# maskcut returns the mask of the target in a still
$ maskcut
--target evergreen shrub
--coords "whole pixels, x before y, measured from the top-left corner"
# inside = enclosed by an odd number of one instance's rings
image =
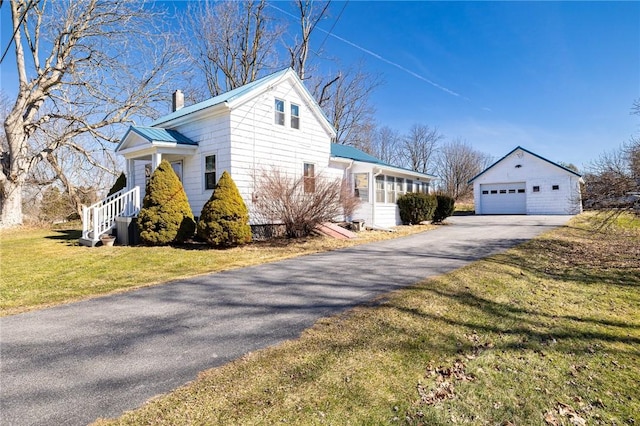
[[[434,196],[432,196],[420,193],[408,193],[401,196],[397,199],[397,204],[399,208],[400,216],[403,223],[408,224],[418,224],[423,221],[431,220],[436,206],[436,200]]]
[[[433,223],[440,223],[453,214],[455,206],[455,202],[454,198],[444,194],[436,194],[437,205],[434,212],[433,219]]]
[[[107,195],[108,198],[110,196],[125,188],[127,184],[126,176],[125,175],[123,171],[116,180],[115,182],[109,191]]]
[[[248,210],[231,176],[225,171],[220,178],[211,197],[203,207],[197,226],[197,236],[213,247],[228,247],[240,245],[251,242],[251,229],[249,225],[249,215]]]
[[[152,173],[146,189],[146,194],[143,200],[143,205],[137,221],[140,232],[140,238],[143,243],[150,245],[164,245],[174,242],[182,242],[193,236],[195,229],[195,223],[189,203],[181,182],[168,162],[164,159],[156,170]]]

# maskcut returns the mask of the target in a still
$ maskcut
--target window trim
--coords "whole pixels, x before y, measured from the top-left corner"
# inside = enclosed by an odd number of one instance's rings
[[[286,109],[285,102],[283,99],[275,98],[274,101],[274,124],[278,125],[285,126],[286,113]],[[278,106],[280,102],[282,106],[282,111],[278,110]]]
[[[370,185],[369,180],[369,173],[365,172],[361,173],[352,173],[354,185],[354,196],[360,199],[362,202],[367,203],[369,202],[369,189]],[[365,177],[364,181],[366,181],[366,186],[358,186],[358,181],[362,182],[364,180],[359,180],[359,176],[363,176]]]
[[[300,130],[300,107],[299,105],[294,103],[290,103],[290,127],[293,129]],[[294,115],[294,106],[297,110],[297,114]],[[296,121],[296,126],[294,126],[294,118]]]
[[[213,153],[203,154],[203,187],[204,191],[210,191],[214,190],[217,183],[217,154]],[[207,171],[207,158],[213,157],[213,171]],[[207,175],[213,173],[214,182],[212,187],[208,188],[208,182]]]
[[[303,187],[304,193],[314,193],[316,190],[316,182],[315,165],[314,163],[304,162],[303,165]],[[312,175],[308,175],[308,170],[311,170]]]

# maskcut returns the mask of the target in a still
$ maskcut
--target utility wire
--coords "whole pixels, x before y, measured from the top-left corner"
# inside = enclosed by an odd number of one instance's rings
[[[30,0],[25,9],[16,28],[15,29],[1,58],[0,59],[0,64],[2,63],[11,45],[14,41],[15,37],[26,17],[27,13],[31,7],[35,5],[39,0]],[[0,0],[0,8],[2,5],[2,0]]]
[[[317,50],[318,54],[320,52],[328,37],[332,32],[336,25],[340,19],[346,7],[350,0],[346,0],[348,1],[345,1],[343,6],[339,14],[331,27],[327,33],[326,31],[325,37]]]

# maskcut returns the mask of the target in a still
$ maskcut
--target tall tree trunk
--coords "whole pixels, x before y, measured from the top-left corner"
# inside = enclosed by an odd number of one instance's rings
[[[2,185],[0,197],[0,229],[12,227],[22,224],[22,184],[19,182],[14,182],[7,179]]]

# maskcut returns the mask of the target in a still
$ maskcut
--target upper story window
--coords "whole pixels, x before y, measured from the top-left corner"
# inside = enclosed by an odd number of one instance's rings
[[[315,168],[314,164],[308,163],[304,163],[304,193],[311,193],[315,192]]]
[[[295,104],[291,103],[291,128],[298,129],[300,128],[300,123],[299,106]]]
[[[216,155],[209,155],[205,157],[205,171],[204,175],[205,185],[205,190],[210,190],[215,188],[216,182]]]
[[[275,99],[275,124],[281,125],[285,126],[285,105],[284,101],[279,99]]]

